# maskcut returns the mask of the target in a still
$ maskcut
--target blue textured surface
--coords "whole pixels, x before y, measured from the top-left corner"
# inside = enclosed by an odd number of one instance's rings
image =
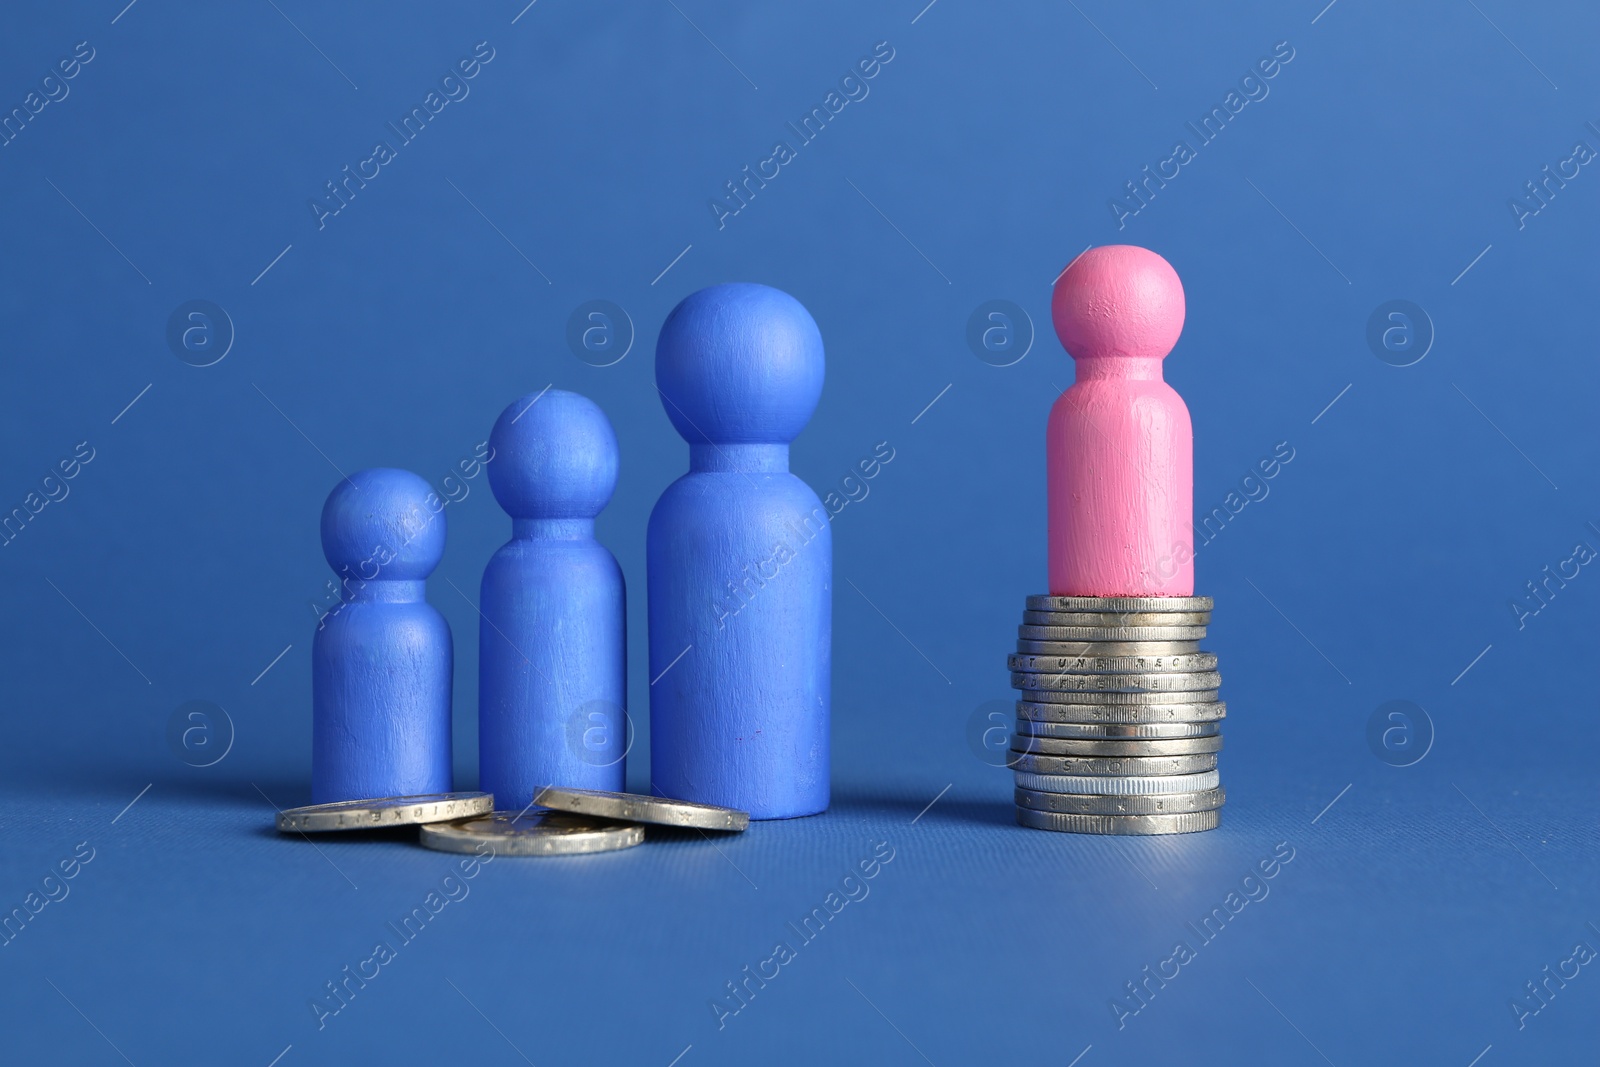
[[[1586,1062],[1600,1038],[1600,976],[1587,966],[1519,1029],[1509,1003],[1600,925],[1594,660],[1600,576],[1563,563],[1600,544],[1593,321],[1600,178],[1589,164],[1539,205],[1523,185],[1572,156],[1600,97],[1592,6],[1463,2],[1174,5],[912,3],[533,5],[202,4],[8,4],[0,37],[0,107],[12,108],[86,38],[95,55],[0,153],[3,242],[0,509],[31,513],[0,540],[6,732],[0,763],[0,907],[64,888],[0,950],[0,1060],[74,1064],[269,1064],[525,1062],[637,1064],[886,1063],[1051,1063],[1203,1063],[1500,1065]],[[644,524],[688,458],[656,395],[650,341],[683,294],[728,279],[760,279],[795,295],[815,316],[829,347],[828,387],[791,463],[825,500],[835,493],[834,802],[829,812],[709,843],[693,834],[590,860],[490,864],[321,1031],[307,1005],[437,887],[457,859],[388,840],[280,840],[270,808],[309,799],[311,632],[326,589],[316,516],[338,474],[381,465],[417,470],[449,499],[450,544],[429,592],[459,638],[480,626],[470,596],[507,527],[483,477],[460,469],[508,399],[554,384],[595,398],[616,426],[622,460],[617,494],[596,525],[629,579],[630,708],[646,707]],[[1183,276],[1189,322],[1166,373],[1195,418],[1198,509],[1218,506],[1281,440],[1296,454],[1197,556],[1229,703],[1223,828],[1178,840],[1120,841],[1046,835],[1009,826],[1009,782],[968,747],[968,727],[1007,692],[1005,662],[1023,598],[1044,586],[1044,423],[1071,370],[1046,328],[1050,281],[1087,244],[1152,246]],[[1121,230],[1106,204],[1284,39],[1296,57]],[[1120,1032],[1108,1006],[1283,841],[1296,858]],[[867,887],[720,1031],[709,1006],[882,841],[896,851]],[[883,41],[894,58],[720,230],[708,203]],[[482,42],[494,52],[450,103],[320,230],[307,205]],[[1420,363],[1391,367],[1368,348],[1368,318],[1395,298],[1425,307],[1438,335]],[[1038,336],[1020,362],[987,366],[965,344],[968,317],[995,298],[1021,306]],[[1421,763],[1393,768],[1368,748],[1368,719],[1396,698],[1427,708],[1436,737]],[[564,343],[573,311],[598,298],[626,309],[632,350],[581,360]],[[461,640],[455,692],[457,782],[474,782],[476,643]],[[225,308],[236,336],[186,317],[171,348],[168,318],[191,299]],[[886,440],[895,457],[868,480],[857,465]],[[629,781],[647,782],[645,721]]]

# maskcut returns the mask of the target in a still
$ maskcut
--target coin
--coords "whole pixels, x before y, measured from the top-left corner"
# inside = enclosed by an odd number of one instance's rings
[[[1011,747],[1014,752],[1047,755],[1115,757],[1140,756],[1175,756],[1218,752],[1222,747],[1222,739],[1219,733],[1208,737],[1165,739],[1087,739],[1051,738],[1028,734],[1017,734]]]
[[[1084,795],[1144,795],[1190,793],[1217,789],[1220,783],[1219,774],[1215,770],[1193,774],[1115,777],[1040,774],[1019,771],[1015,773],[1015,786],[1030,791]]]
[[[1221,676],[1217,672],[1173,673],[1146,672],[1109,674],[1057,672],[1046,673],[1014,671],[1011,675],[1011,687],[1032,691],[1092,693],[1160,693],[1214,690],[1221,686]]]
[[[1204,596],[1069,596],[1029,595],[1026,600],[1027,610],[1115,612],[1210,612],[1214,606],[1212,598]]]
[[[1206,636],[1206,626],[1138,626],[1116,627],[1063,626],[1024,624],[1018,627],[1019,639],[1035,641],[1084,641],[1107,642],[1157,641],[1198,641]]]
[[[711,830],[742,831],[749,826],[750,819],[747,812],[711,805],[645,795],[561,787],[545,787],[534,796],[534,805],[560,811],[630,822]]]
[[[1170,739],[1218,736],[1220,732],[1220,722],[1167,722],[1138,724],[1045,722],[1020,718],[1016,722],[1015,735],[1048,738],[1110,739],[1166,738]]]
[[[637,824],[622,823],[559,812],[530,809],[524,812],[495,812],[486,817],[426,826],[421,829],[420,843],[429,848],[447,852],[478,853],[486,846],[496,855],[526,856],[607,852],[635,846],[644,841],[644,828]]]
[[[1157,656],[1196,653],[1200,651],[1198,641],[1142,641],[1116,642],[1018,640],[1018,653],[1052,656],[1118,657],[1125,656]]]
[[[1012,671],[1030,673],[1145,673],[1214,671],[1218,664],[1218,658],[1215,653],[1200,652],[1183,655],[1152,655],[1148,656],[1040,655],[1012,654],[1008,656],[1008,666]]]
[[[1019,788],[1015,790],[1014,799],[1017,806],[1038,811],[1071,814],[1122,814],[1126,815],[1169,814],[1209,810],[1221,807],[1225,799],[1225,791],[1220,787],[1210,790],[1188,793],[1133,796],[1104,796],[1038,792]]]
[[[1103,757],[1072,755],[1045,755],[1013,750],[1009,765],[1016,771],[1038,774],[1107,777],[1132,776],[1185,775],[1216,770],[1218,760],[1216,752],[1184,755]],[[1038,743],[1045,739],[1027,738],[1023,744]]]
[[[452,792],[345,801],[299,807],[279,812],[276,819],[277,830],[284,832],[311,832],[368,829],[440,822],[485,814],[493,810],[492,794],[480,792]]]
[[[1038,811],[1020,806],[1016,811],[1017,823],[1032,828],[1061,832],[1107,835],[1153,835],[1186,833],[1215,829],[1220,823],[1220,811],[1216,809],[1178,814],[1128,815],[1088,815]]]
[[[1074,704],[1129,705],[1171,703],[1202,703],[1216,701],[1219,689],[1127,692],[1105,691],[1081,691],[1025,688],[1022,699],[1037,703]]]
[[[1226,702],[1213,700],[1193,703],[1147,704],[1140,705],[1047,703],[1022,700],[1016,703],[1017,717],[1037,722],[1138,725],[1150,723],[1209,723],[1226,717]]]
[[[1022,622],[1040,625],[1105,627],[1156,626],[1207,626],[1211,620],[1209,612],[1151,612],[1129,613],[1103,612],[1068,612],[1025,610]]]

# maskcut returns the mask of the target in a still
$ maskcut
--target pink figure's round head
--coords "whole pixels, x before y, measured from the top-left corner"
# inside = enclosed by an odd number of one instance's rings
[[[1074,359],[1106,357],[1165,358],[1179,339],[1185,316],[1185,300],[1182,285],[1172,266],[1156,252],[1129,244],[1090,248],[1069,265],[1054,285],[1051,314],[1059,340]]]

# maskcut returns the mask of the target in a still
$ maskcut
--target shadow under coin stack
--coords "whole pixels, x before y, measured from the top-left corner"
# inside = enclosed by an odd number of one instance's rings
[[[1216,655],[1200,650],[1213,605],[1210,597],[1028,596],[1016,654],[1009,657],[1012,686],[1021,691],[1010,763],[1016,778],[1017,820],[1024,826],[1064,832],[1121,835],[1184,833],[1216,828],[1224,798],[1217,767],[1225,705],[1220,699]]]

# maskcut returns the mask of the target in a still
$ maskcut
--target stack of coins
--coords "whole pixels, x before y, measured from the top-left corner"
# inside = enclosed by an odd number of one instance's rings
[[[1013,687],[1021,691],[1010,763],[1016,778],[1017,819],[1023,826],[1065,832],[1128,835],[1182,833],[1216,828],[1224,798],[1217,769],[1225,704],[1218,699],[1217,656],[1200,650],[1213,604],[1210,597],[1110,597],[1028,596],[1016,654],[1008,657]]]

